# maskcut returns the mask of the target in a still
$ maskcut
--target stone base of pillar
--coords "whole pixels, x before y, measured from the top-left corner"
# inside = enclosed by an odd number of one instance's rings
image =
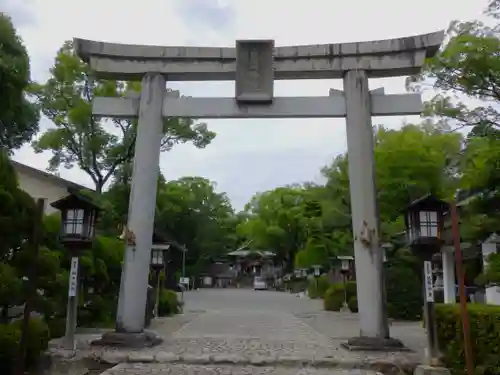
[[[412,351],[405,346],[399,339],[391,338],[383,338],[365,337],[361,336],[351,338],[346,342],[341,344],[342,347],[350,351],[385,351],[389,352],[402,351]]]
[[[157,346],[163,342],[162,338],[153,332],[147,331],[139,333],[129,333],[112,331],[104,333],[100,339],[94,341],[90,344],[98,346],[105,346],[127,348],[145,348]]]

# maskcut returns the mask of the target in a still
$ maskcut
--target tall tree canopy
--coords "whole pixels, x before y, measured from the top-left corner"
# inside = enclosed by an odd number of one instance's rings
[[[56,170],[62,165],[68,168],[76,165],[91,177],[98,192],[102,191],[103,187],[120,167],[129,164],[133,157],[137,127],[137,121],[116,119],[110,120],[98,119],[92,115],[91,100],[96,96],[122,96],[128,91],[140,92],[140,84],[92,79],[89,66],[77,57],[74,53],[72,42],[67,41],[57,54],[50,78],[43,84],[33,85],[32,91],[36,97],[44,115],[53,122],[54,127],[45,131],[33,145],[37,152],[48,150],[52,152],[52,157],[49,162],[49,170]],[[164,124],[164,134],[161,145],[162,151],[168,150],[178,143],[192,142],[197,147],[205,147],[215,137],[215,133],[209,131],[205,123],[194,123],[189,119],[165,119]]]
[[[461,147],[461,134],[449,132],[449,128],[429,123],[425,123],[421,125],[405,125],[399,130],[390,130],[380,127],[376,130],[375,139],[376,181],[380,215],[382,227],[382,236],[388,237],[404,229],[400,216],[400,210],[413,200],[431,192],[439,196],[448,197],[456,186],[453,177],[457,171]],[[331,165],[323,169],[323,173],[327,180],[326,188],[336,201],[340,202],[343,211],[350,214],[350,202],[348,172],[347,163],[347,154],[337,157]]]
[[[353,253],[348,166],[347,154],[341,154],[333,160],[332,164],[322,169],[326,182],[324,186],[308,185],[283,187],[255,195],[246,207],[246,220],[238,226],[240,234],[253,241],[251,246],[276,252],[278,260],[286,261],[288,268],[299,267],[308,267],[314,264],[326,264],[332,256]],[[420,125],[405,125],[399,130],[391,130],[381,127],[375,129],[375,151],[377,188],[383,240],[387,240],[404,229],[400,210],[412,200],[430,192],[447,198],[458,185],[455,177],[460,166],[460,156],[462,140],[461,134],[450,132],[448,126],[426,122]]]
[[[464,236],[471,240],[483,240],[493,231],[497,231],[500,224],[500,212],[497,208],[500,201],[498,166],[500,153],[500,0],[490,0],[480,20],[452,22],[448,32],[448,40],[440,52],[434,57],[428,60],[422,74],[409,80],[411,87],[417,87],[430,83],[437,93],[426,105],[426,114],[448,124],[454,128],[466,128],[469,132],[465,141],[460,168],[460,179],[461,197],[474,196],[464,210]]]
[[[438,89],[438,94],[427,103],[427,115],[432,116],[437,116],[456,127],[472,127],[472,133],[478,132],[482,134],[489,129],[495,129],[500,130],[500,115],[499,111],[500,89],[500,26],[498,22],[500,11],[500,3],[496,0],[490,0],[489,5],[484,12],[483,22],[479,20],[467,21],[453,21],[448,30],[447,41],[443,49],[435,57],[428,59],[421,75],[409,79],[410,87],[418,88],[431,83],[434,89]]]
[[[25,91],[29,85],[30,79],[30,70],[29,57],[26,50],[11,21],[10,17],[5,14],[0,12],[0,148],[4,148],[10,152],[20,147],[26,142],[30,141],[33,136],[38,130],[39,112],[35,106],[27,100]]]

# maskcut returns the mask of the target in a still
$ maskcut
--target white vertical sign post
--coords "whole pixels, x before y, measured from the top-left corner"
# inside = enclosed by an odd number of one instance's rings
[[[433,280],[432,265],[431,261],[424,261],[424,275],[425,281],[424,279],[425,286],[424,284],[425,292],[425,302],[435,302],[434,297],[434,285]]]
[[[65,349],[76,350],[75,334],[77,322],[78,295],[79,273],[79,258],[75,256],[71,258],[71,265],[69,279],[67,312],[66,321],[65,344]]]
[[[432,261],[426,260],[423,264],[424,270],[423,274],[424,292],[424,319],[427,337],[427,348],[426,355],[429,362],[431,362],[433,358],[439,358],[439,353],[437,339],[437,332],[435,312],[434,301],[435,303]]]

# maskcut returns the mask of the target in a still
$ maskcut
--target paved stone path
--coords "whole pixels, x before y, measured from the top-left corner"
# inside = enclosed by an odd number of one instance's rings
[[[208,311],[186,325],[174,334],[166,343],[165,347],[167,351],[177,354],[239,354],[249,356],[277,356],[326,357],[330,355],[332,350],[328,339],[289,313],[280,311],[267,311],[236,309],[226,309],[217,311]]]
[[[327,374],[372,375],[378,370],[388,374],[399,374],[399,369],[420,359],[424,340],[423,331],[419,324],[395,324],[392,328],[393,336],[400,338],[417,352],[412,354],[348,352],[339,345],[347,339],[359,333],[357,316],[322,311],[322,301],[300,298],[287,293],[230,289],[207,289],[185,293],[185,314],[154,321],[151,328],[164,338],[164,342],[155,348],[135,350],[95,347],[89,347],[86,343],[100,336],[93,334],[82,335],[80,347],[76,354],[82,358],[95,358],[102,362],[119,365],[108,370],[102,375],[151,374],[235,374],[320,375]],[[399,363],[395,367],[389,363]]]

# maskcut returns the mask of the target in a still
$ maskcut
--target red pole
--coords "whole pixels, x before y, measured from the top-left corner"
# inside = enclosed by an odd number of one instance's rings
[[[469,320],[467,305],[465,285],[465,271],[463,265],[463,257],[460,242],[460,238],[458,214],[457,208],[455,202],[452,202],[450,206],[451,210],[452,229],[453,241],[455,249],[455,261],[456,269],[459,285],[460,309],[463,333],[465,358],[466,371],[468,375],[473,375],[474,373],[473,353],[470,339]]]

